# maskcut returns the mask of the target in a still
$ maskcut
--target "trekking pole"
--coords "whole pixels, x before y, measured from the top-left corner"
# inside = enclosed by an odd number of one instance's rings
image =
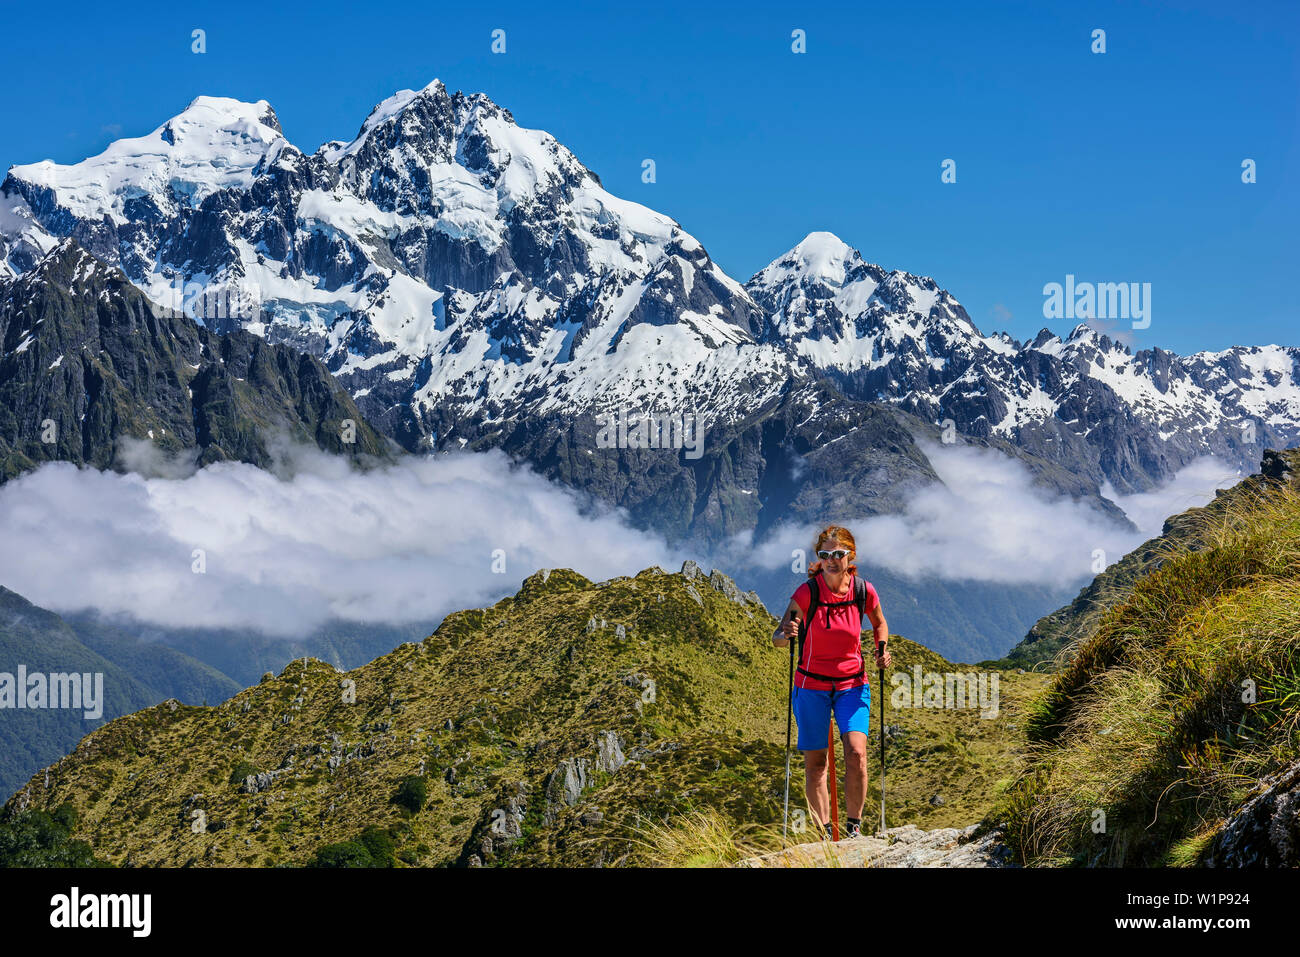
[[[838,842],[839,838],[837,781],[835,754],[834,727],[834,717],[832,713],[828,729],[828,764],[829,794],[832,824],[832,841]],[[834,685],[832,681],[832,702]]]
[[[880,699],[880,725],[881,791],[881,807],[880,832],[883,837],[886,828],[885,813],[885,776],[886,772],[885,751],[884,695],[884,668],[878,668],[878,684]],[[877,657],[881,655],[883,647],[881,642],[877,642]]]
[[[787,836],[789,813],[789,800],[791,769],[791,749],[792,703],[794,663],[795,647],[793,639],[788,638],[789,650],[789,660],[788,685],[786,698],[787,710],[787,722],[785,766],[785,787],[782,836],[784,846]],[[797,616],[791,621],[798,621]]]

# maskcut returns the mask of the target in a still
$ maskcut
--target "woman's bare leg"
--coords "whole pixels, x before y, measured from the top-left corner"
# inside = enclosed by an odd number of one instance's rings
[[[828,749],[803,752],[805,768],[805,791],[809,806],[818,821],[818,826],[822,826],[830,820],[830,812],[827,777]]]
[[[846,758],[845,783],[845,802],[848,817],[861,819],[867,791],[868,776],[866,751],[867,747],[867,735],[861,732],[854,731],[841,734]]]

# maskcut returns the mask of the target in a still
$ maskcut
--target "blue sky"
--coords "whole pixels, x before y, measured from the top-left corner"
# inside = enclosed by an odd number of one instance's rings
[[[40,4],[4,5],[7,93],[0,102],[0,164],[81,160],[117,137],[151,131],[201,93],[271,101],[290,140],[308,152],[327,139],[351,139],[373,104],[395,91],[441,78],[450,88],[485,92],[512,111],[519,124],[552,131],[615,193],[671,215],[698,237],[723,268],[742,281],[813,230],[831,230],[880,265],[932,276],[963,303],[979,327],[1027,338],[1044,326],[1065,333],[1073,323],[1043,318],[1043,285],[1073,274],[1081,281],[1152,283],[1151,324],[1131,341],[1185,352],[1267,342],[1300,345],[1296,289],[1300,259],[1300,5],[1293,3],[1004,3],[704,4],[374,3],[227,3],[59,5],[55,24]],[[1241,162],[1256,160],[1258,183],[1241,183]],[[207,31],[207,53],[190,52],[194,28]],[[957,183],[941,183],[941,162],[956,160]],[[491,31],[506,30],[506,53],[491,53]],[[806,30],[807,53],[791,52],[794,29]],[[645,158],[656,161],[657,183],[640,180]],[[1106,30],[1106,53],[1090,52],[1096,28]]]

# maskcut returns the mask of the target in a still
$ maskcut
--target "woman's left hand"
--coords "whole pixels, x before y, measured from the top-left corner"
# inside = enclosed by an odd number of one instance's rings
[[[882,670],[890,667],[892,662],[892,657],[886,644],[883,654],[878,654],[876,657],[877,668]]]

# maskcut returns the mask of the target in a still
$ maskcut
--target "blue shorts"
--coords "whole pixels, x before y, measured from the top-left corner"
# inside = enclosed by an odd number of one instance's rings
[[[864,684],[857,687],[834,691],[793,688],[791,700],[795,720],[798,728],[797,747],[801,752],[827,749],[832,707],[840,734],[856,731],[868,734],[870,725],[871,697],[870,685]]]

